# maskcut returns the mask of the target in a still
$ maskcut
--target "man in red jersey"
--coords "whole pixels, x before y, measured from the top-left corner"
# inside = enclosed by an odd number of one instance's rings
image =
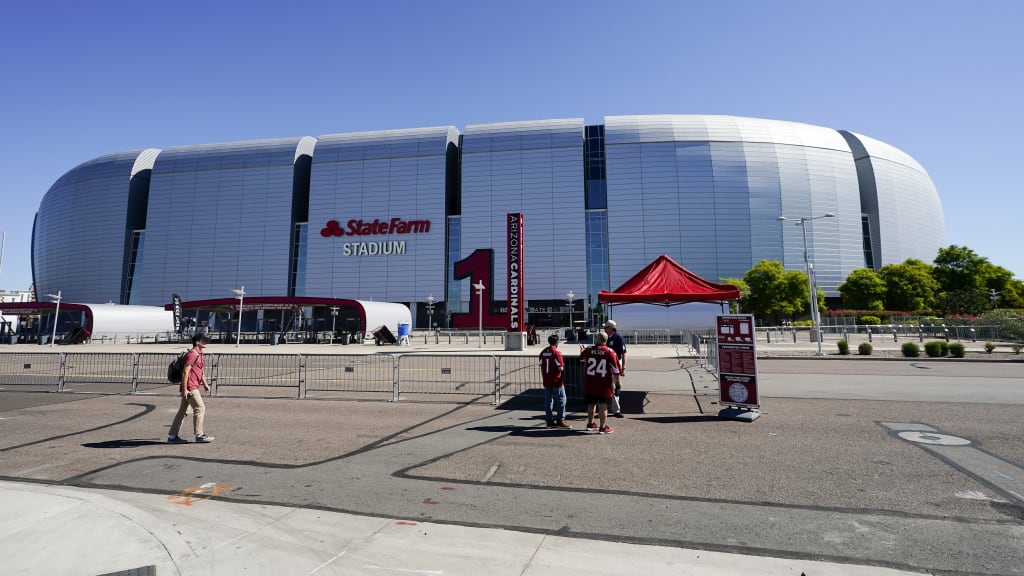
[[[562,353],[558,349],[559,336],[551,335],[548,339],[549,346],[542,351],[539,356],[539,361],[543,379],[545,415],[548,428],[572,428],[569,424],[565,422],[566,395],[564,385],[564,361]],[[554,412],[551,408],[554,403]]]
[[[595,335],[595,344],[581,352],[580,359],[584,373],[584,393],[588,408],[588,430],[597,430],[603,434],[613,433],[613,429],[606,425],[608,409],[608,404],[613,396],[616,388],[620,385],[619,380],[620,367],[618,358],[615,352],[607,346],[607,334],[600,332]],[[596,411],[599,411],[600,426],[594,422]]]

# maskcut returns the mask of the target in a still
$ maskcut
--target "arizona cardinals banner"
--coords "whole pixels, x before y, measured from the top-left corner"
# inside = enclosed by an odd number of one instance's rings
[[[182,316],[181,297],[177,294],[172,294],[173,325],[174,331],[180,334],[182,330],[181,324]]]
[[[507,278],[508,310],[507,323],[508,331],[517,332],[523,332],[524,314],[524,266],[524,235],[523,231],[524,218],[522,213],[508,213],[507,218],[507,263],[508,269]]]

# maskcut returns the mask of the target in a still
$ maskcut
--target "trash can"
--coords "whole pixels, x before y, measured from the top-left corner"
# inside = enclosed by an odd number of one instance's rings
[[[346,345],[350,344],[351,334],[346,332],[342,334],[340,338],[341,340],[341,345]]]

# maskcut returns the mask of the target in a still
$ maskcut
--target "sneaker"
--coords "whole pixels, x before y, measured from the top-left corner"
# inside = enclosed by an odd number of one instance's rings
[[[201,434],[196,436],[196,442],[201,443],[208,443],[212,442],[215,438],[206,434]]]
[[[547,420],[545,425],[549,428],[553,428],[557,426],[557,424],[555,420]]]
[[[621,412],[617,412],[611,415],[614,417],[617,418],[624,418],[624,416]]]
[[[614,430],[608,426],[605,426],[599,430],[599,433],[604,434],[610,434],[614,432]]]
[[[167,441],[168,444],[181,444],[188,443],[188,441],[176,435],[172,436],[168,436]]]
[[[589,430],[598,430],[599,427],[597,423],[588,423],[586,427],[588,431]]]
[[[556,423],[556,427],[569,429],[567,428],[571,428],[573,427],[564,420],[558,420]]]

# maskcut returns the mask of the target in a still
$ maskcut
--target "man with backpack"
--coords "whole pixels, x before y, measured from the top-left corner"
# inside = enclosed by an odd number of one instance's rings
[[[205,413],[205,406],[200,393],[200,387],[209,392],[210,387],[206,379],[204,371],[204,349],[209,342],[208,336],[202,332],[192,337],[193,348],[187,352],[182,361],[182,374],[179,386],[180,404],[169,431],[168,442],[175,445],[189,442],[179,437],[179,430],[189,407],[192,407],[194,432],[198,443],[208,443],[213,441],[214,437],[206,435],[203,430],[203,425]]]

